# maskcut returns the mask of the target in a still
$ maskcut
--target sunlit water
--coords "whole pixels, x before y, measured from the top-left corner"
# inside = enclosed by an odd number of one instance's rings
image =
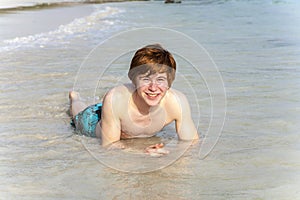
[[[160,1],[88,5],[79,5],[72,7],[41,9],[7,12],[0,14],[1,29],[0,52],[0,105],[1,111],[0,144],[0,197],[4,199],[300,199],[300,147],[299,143],[300,99],[300,17],[299,12],[300,4],[294,1],[184,1],[180,4],[164,4]],[[161,138],[153,138],[136,141],[125,141],[129,148],[123,151],[115,150],[106,151],[101,148],[98,140],[75,135],[69,124],[68,105],[68,91],[74,87],[78,69],[85,58],[92,49],[112,35],[135,28],[151,26],[167,28],[184,33],[202,45],[210,54],[218,68],[223,80],[227,98],[227,109],[225,125],[216,147],[205,159],[199,159],[200,144],[196,144],[185,152],[186,143],[178,143],[171,127],[160,134]],[[179,69],[178,80],[173,86],[187,93],[192,105],[194,120],[199,121],[198,128],[202,138],[206,137],[212,113],[210,96],[203,79],[188,67]],[[99,98],[112,86],[116,84],[127,70],[126,61],[132,55],[128,54],[116,61],[115,68],[109,68],[96,92]],[[145,145],[163,140],[171,151],[170,156],[159,158],[147,157],[141,153]],[[182,80],[194,85],[198,100],[194,99],[193,93]],[[110,52],[130,44],[129,37],[127,42],[111,47]],[[49,23],[45,27],[38,19],[48,19]],[[124,173],[130,171],[152,171],[147,173]],[[61,15],[63,21],[49,19]],[[94,96],[84,96],[88,102]],[[201,114],[197,115],[197,106],[200,106]],[[184,66],[185,62],[178,57],[179,62]],[[89,73],[83,73],[81,81]],[[85,14],[76,14],[79,9]],[[90,71],[98,69],[91,66]],[[28,27],[21,30],[17,27]]]

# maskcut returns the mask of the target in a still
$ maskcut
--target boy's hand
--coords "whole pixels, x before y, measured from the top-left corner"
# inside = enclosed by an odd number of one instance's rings
[[[168,154],[169,154],[169,151],[164,149],[164,144],[162,143],[158,143],[160,144],[151,145],[146,148],[145,149],[145,153],[151,155],[149,156],[158,157]]]

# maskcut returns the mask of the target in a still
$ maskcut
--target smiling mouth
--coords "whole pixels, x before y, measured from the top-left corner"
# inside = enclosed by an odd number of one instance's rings
[[[146,93],[146,95],[153,98],[159,96],[159,94],[153,93]]]

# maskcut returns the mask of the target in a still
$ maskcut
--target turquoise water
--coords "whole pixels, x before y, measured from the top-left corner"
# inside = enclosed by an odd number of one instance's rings
[[[165,4],[161,1],[133,2],[98,4],[86,4],[52,8],[16,10],[0,14],[0,37],[0,106],[1,110],[0,145],[0,196],[5,199],[299,199],[300,171],[300,148],[299,144],[300,96],[300,16],[299,12],[300,4],[296,1],[214,1],[184,1],[180,4]],[[161,133],[171,153],[167,158],[148,158],[139,153],[144,146],[160,140],[156,138],[145,140],[124,142],[131,147],[124,151],[104,151],[99,145],[99,141],[75,135],[69,124],[68,107],[68,91],[74,87],[82,92],[86,102],[98,101],[108,88],[126,80],[126,73],[128,60],[132,54],[131,50],[119,57],[108,67],[101,67],[106,70],[97,86],[93,81],[99,81],[94,70],[99,70],[99,59],[103,60],[138,41],[149,40],[150,35],[143,37],[137,34],[107,48],[94,51],[99,57],[89,53],[100,43],[113,35],[143,27],[158,27],[176,31],[193,39],[207,51],[214,61],[209,63],[208,56],[203,49],[191,48],[186,51],[180,51],[187,48],[175,33],[170,34],[168,40],[172,40],[179,64],[177,79],[173,87],[186,93],[191,103],[194,119],[203,140],[212,137],[212,144],[219,139],[217,144],[204,160],[199,155],[201,147],[207,143],[196,144],[186,151],[186,143],[177,143],[171,128]],[[187,61],[187,53],[198,58],[205,64],[193,68]],[[220,84],[213,85],[209,83],[221,81],[213,67],[215,63],[224,85],[213,93]],[[164,43],[167,37],[164,31],[158,31]],[[212,116],[220,119],[210,127]],[[19,0],[13,8],[28,2]],[[226,90],[226,101],[224,105],[222,89]],[[89,55],[91,59],[82,65],[83,60]],[[137,172],[151,171],[147,173],[126,173],[122,171]],[[220,139],[218,130],[214,127],[222,127]],[[222,116],[226,104],[226,117]],[[96,98],[92,95],[96,86]],[[222,128],[223,118],[226,122]],[[81,69],[79,78],[77,71]]]

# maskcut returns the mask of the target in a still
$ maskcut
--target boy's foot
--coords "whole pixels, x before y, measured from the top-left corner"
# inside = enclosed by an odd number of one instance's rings
[[[71,102],[69,103],[73,103],[72,102],[80,99],[80,96],[78,92],[74,91],[70,91],[69,94],[69,98]]]
[[[69,93],[70,107],[70,115],[73,116],[72,113],[72,104],[75,100],[76,101],[80,100],[80,96],[78,92],[74,91],[70,91]]]

